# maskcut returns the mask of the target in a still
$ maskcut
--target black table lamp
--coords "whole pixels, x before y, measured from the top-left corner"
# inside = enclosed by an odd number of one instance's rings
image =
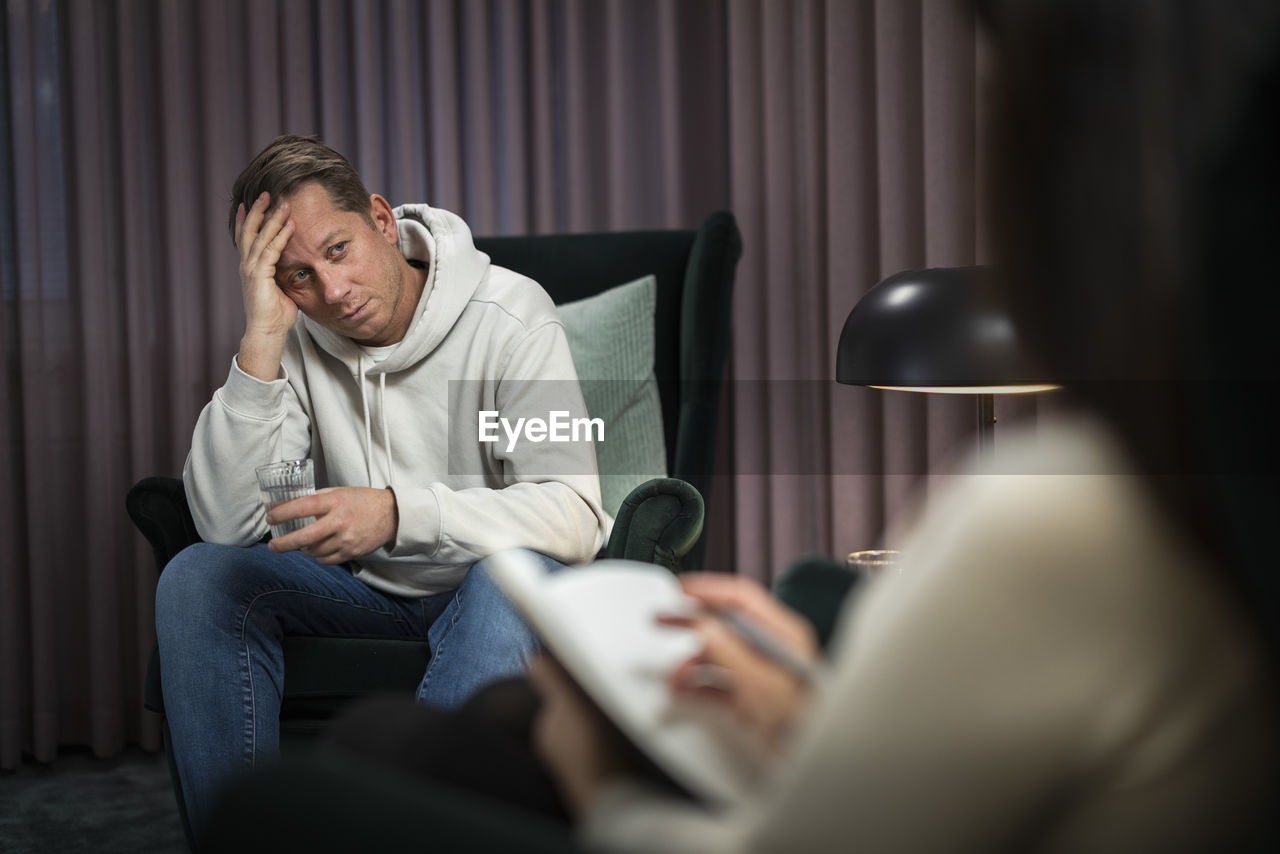
[[[839,383],[885,389],[976,395],[978,407],[979,458],[989,456],[994,442],[994,395],[1000,393],[1029,393],[1057,388],[1039,377],[1019,349],[1013,326],[1005,314],[982,297],[981,279],[990,269],[985,267],[949,267],[899,272],[878,283],[857,302],[844,324],[837,351],[836,378]]]

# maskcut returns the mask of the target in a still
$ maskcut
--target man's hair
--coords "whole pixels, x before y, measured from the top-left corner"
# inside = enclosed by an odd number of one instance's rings
[[[313,137],[281,135],[268,144],[238,176],[232,188],[228,225],[234,242],[238,206],[243,203],[247,210],[264,191],[270,193],[270,203],[273,208],[283,199],[295,192],[303,183],[315,181],[325,188],[331,201],[338,210],[360,213],[370,222],[370,194],[356,170],[344,156]]]

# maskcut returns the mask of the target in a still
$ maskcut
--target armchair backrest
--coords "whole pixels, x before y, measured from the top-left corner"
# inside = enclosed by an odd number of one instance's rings
[[[709,215],[697,230],[653,230],[476,238],[476,246],[489,255],[493,263],[536,279],[558,304],[578,300],[650,274],[656,277],[655,342],[655,370],[661,399],[668,474],[694,485],[709,508],[719,407],[729,340],[734,276],[743,245],[733,214],[720,210]],[[704,544],[698,543],[684,560],[685,568],[700,567]]]

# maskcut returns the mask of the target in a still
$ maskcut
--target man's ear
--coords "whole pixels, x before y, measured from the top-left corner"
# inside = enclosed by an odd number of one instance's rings
[[[370,217],[375,229],[385,238],[390,245],[395,246],[398,242],[398,226],[391,205],[383,196],[375,193],[370,196]]]

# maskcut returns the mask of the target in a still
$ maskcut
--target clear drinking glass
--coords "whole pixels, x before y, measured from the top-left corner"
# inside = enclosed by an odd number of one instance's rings
[[[268,464],[255,469],[262,502],[267,510],[281,503],[315,493],[313,459],[302,459]],[[273,537],[280,537],[290,532],[298,530],[315,521],[315,517],[305,517],[270,526]]]

